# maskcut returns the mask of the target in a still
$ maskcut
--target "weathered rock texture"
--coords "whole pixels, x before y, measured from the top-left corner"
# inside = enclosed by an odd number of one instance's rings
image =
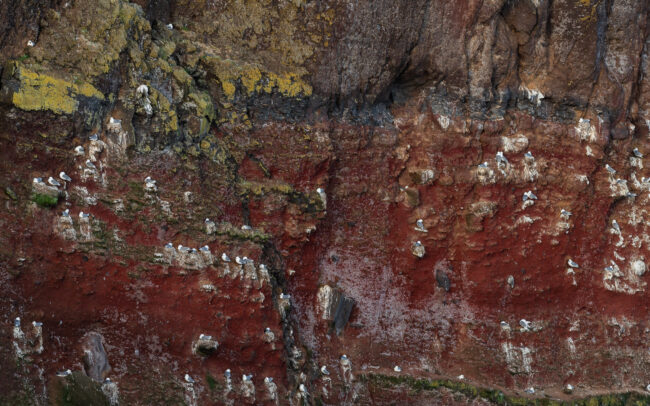
[[[394,1],[147,0],[17,1],[0,2],[0,184],[4,190],[0,223],[0,314],[5,321],[0,336],[0,404],[208,405],[213,404],[547,404],[571,400],[583,404],[646,404],[650,378],[648,277],[650,202],[650,5],[646,0]]]

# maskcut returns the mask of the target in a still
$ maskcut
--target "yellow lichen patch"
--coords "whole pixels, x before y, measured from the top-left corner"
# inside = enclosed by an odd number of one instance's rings
[[[17,107],[24,110],[50,110],[59,114],[70,114],[76,111],[79,103],[77,99],[80,96],[91,98],[104,99],[104,95],[91,85],[84,82],[78,84],[69,82],[65,80],[34,72],[21,67],[16,67],[14,73],[14,78],[19,82],[18,89],[11,94],[11,103]]]

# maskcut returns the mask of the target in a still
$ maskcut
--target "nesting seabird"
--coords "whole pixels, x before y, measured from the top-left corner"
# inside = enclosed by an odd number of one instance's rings
[[[532,153],[530,152],[532,151],[529,151],[524,154],[524,157],[530,159],[534,159],[534,157]]]
[[[522,198],[522,199],[524,202],[528,200],[537,200],[537,196],[530,190],[526,192],[525,192]]]
[[[68,376],[72,374],[72,371],[69,369],[68,369],[64,371],[60,371],[55,374],[59,377],[64,377]]]
[[[285,300],[290,299],[290,295],[282,293],[280,295],[280,299],[281,299]]]
[[[425,233],[429,231],[425,228],[425,227],[422,219],[418,219],[416,222],[416,226],[415,229],[416,231],[425,232]]]
[[[61,171],[59,175],[59,179],[60,178],[65,181],[68,182],[72,181],[71,177],[68,176],[65,172]]]
[[[50,176],[48,179],[48,183],[53,186],[57,187],[61,186],[60,182],[57,181],[57,180]]]
[[[230,379],[231,375],[231,371],[230,369],[226,369],[224,373],[224,376],[228,379]]]
[[[322,366],[321,366],[320,370],[323,375],[330,375],[330,372],[328,371],[326,366],[324,365]]]
[[[346,354],[343,354],[340,358],[340,360],[344,362],[349,360],[348,359],[348,358]]]
[[[613,175],[614,174],[617,172],[616,170],[607,164],[606,163],[605,167],[608,172]]]
[[[501,321],[500,323],[500,327],[504,329],[509,329],[510,327],[508,323],[504,321]]]
[[[200,251],[205,252],[209,252],[210,250],[208,246],[206,245],[202,247],[201,246]]]
[[[627,180],[626,179],[622,179],[618,178],[617,180],[616,178],[616,183],[619,184],[627,184]]]
[[[90,135],[89,139],[91,140],[89,141],[98,141],[99,139],[99,137],[97,133],[93,133],[95,134]]]
[[[74,150],[76,155],[82,155],[86,152],[85,151],[83,147],[84,146],[76,146]]]
[[[16,317],[14,320],[14,327],[20,327],[21,323],[21,321],[20,317]]]
[[[117,124],[121,125],[121,120],[117,119],[113,117],[110,117],[109,122],[110,124],[119,125]]]
[[[612,221],[612,227],[616,232],[620,234],[621,230],[619,225],[615,219],[613,220]]]
[[[195,381],[189,374],[185,374],[184,379],[187,382],[191,384],[195,383]]]
[[[107,377],[106,379],[105,377],[104,384],[109,384],[111,383],[111,379]]]
[[[488,162],[484,162],[480,164],[477,166],[480,168],[488,168]]]
[[[79,216],[79,218],[89,218],[90,215],[87,213],[82,212],[84,211],[80,211]]]
[[[27,45],[29,47],[34,47],[35,45],[35,44],[32,40],[28,40]]]
[[[402,370],[400,366],[396,365],[397,366],[394,366],[393,370],[396,372],[401,372]]]
[[[603,269],[607,272],[609,272],[613,273],[614,271],[614,269],[611,265],[606,267]]]
[[[242,380],[245,381],[251,381],[253,376],[252,374],[243,374],[242,376]]]
[[[508,164],[509,162],[505,156],[504,155],[502,151],[498,151],[495,158],[498,164]]]
[[[564,392],[568,394],[570,394],[572,393],[574,389],[573,385],[569,384],[568,383],[565,387]]]
[[[211,340],[212,338],[212,336],[203,334],[200,334],[199,339],[202,340]]]
[[[230,262],[230,259],[226,253],[222,253],[221,260],[222,258],[222,261],[226,262]]]
[[[172,249],[174,248],[172,243],[170,242],[168,242],[165,246],[166,249]]]
[[[636,198],[637,196],[637,194],[632,192],[627,192],[626,195],[627,198]]]
[[[148,95],[148,86],[145,84],[140,84],[136,90],[136,93],[140,95]]]
[[[33,179],[33,183],[36,184],[44,184],[44,183],[41,177],[36,177],[34,178]]]
[[[65,209],[62,213],[62,216],[65,217],[70,217],[69,209]]]
[[[252,227],[249,225],[242,225],[241,230],[245,230],[244,231],[248,230],[252,230]]]
[[[566,219],[568,219],[572,214],[572,213],[564,209],[561,209],[560,216]]]
[[[184,252],[186,253],[191,251],[192,250],[188,247],[186,247],[184,246],[179,244],[178,246],[178,250],[182,252]]]
[[[97,169],[95,165],[88,159],[85,163],[87,167],[94,170],[95,169]]]
[[[532,387],[528,387],[530,388],[525,389],[525,392],[529,394],[533,394],[535,393],[535,389]]]
[[[639,148],[634,148],[633,151],[632,150],[634,156],[638,158],[643,158],[643,154],[637,149]]]
[[[32,323],[33,327],[42,327],[43,323],[41,322],[33,321]]]
[[[526,320],[527,319],[521,319],[519,322],[520,326],[525,330],[529,330],[531,327],[531,322]]]
[[[204,221],[205,224],[209,223],[212,221],[208,218],[207,217]]]
[[[574,268],[579,268],[579,265],[571,259],[569,259],[567,263],[569,267]]]
[[[243,262],[242,259],[238,256],[236,256],[235,261],[237,264],[242,265],[244,264],[244,260]]]
[[[173,28],[173,24],[170,23],[166,25],[166,28],[170,30],[173,30],[174,26]]]
[[[273,382],[273,378],[271,377],[265,377],[264,379],[264,383],[266,384],[271,383]]]

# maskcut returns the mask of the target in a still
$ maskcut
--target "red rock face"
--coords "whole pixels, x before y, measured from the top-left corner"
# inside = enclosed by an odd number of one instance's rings
[[[0,48],[4,65],[0,90],[0,181],[5,193],[0,219],[0,313],[5,321],[0,340],[0,404],[480,404],[575,400],[601,394],[613,402],[647,401],[648,369],[647,217],[650,203],[647,4],[643,2],[381,2],[371,5],[334,2],[283,5],[224,3],[221,8],[200,2],[127,3],[100,1],[96,9],[116,18],[106,38],[81,43],[75,29],[92,38],[93,15],[81,19],[80,4],[39,5],[28,18],[41,22],[39,43],[21,57],[5,42],[24,31],[7,21]],[[82,66],[72,62],[86,51],[105,58]],[[64,53],[71,41],[79,43],[69,61]]]

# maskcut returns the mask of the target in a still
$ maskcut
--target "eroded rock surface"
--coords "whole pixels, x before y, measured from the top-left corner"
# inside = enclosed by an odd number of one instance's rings
[[[614,404],[649,403],[648,302],[650,160],[650,4],[641,0],[405,1],[281,1],[33,1],[0,3],[0,185],[4,191],[0,219],[0,314],[5,321],[0,340],[0,404],[208,405],[213,404],[515,404],[572,401]]]

